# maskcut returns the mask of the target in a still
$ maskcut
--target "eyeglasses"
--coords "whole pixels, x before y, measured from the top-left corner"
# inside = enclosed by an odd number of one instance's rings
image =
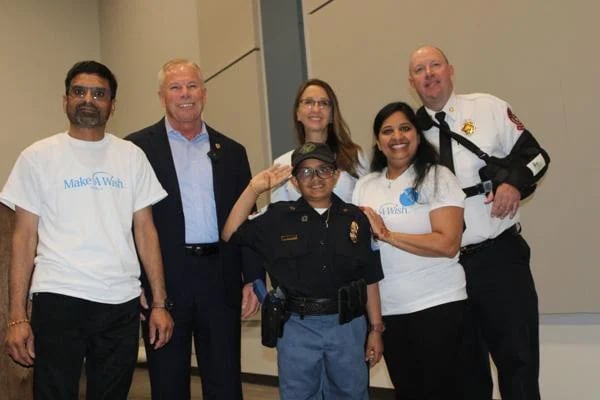
[[[296,178],[300,180],[311,180],[316,174],[319,178],[324,179],[328,179],[332,177],[337,169],[332,165],[323,165],[317,168],[312,168],[308,167],[298,168],[295,174]]]
[[[84,98],[87,94],[89,92],[94,100],[103,100],[107,95],[107,89],[102,87],[94,87],[76,86],[78,85],[69,87],[69,96],[80,98]]]
[[[319,109],[323,109],[328,108],[331,106],[331,101],[327,99],[323,99],[317,100],[311,98],[308,98],[304,99],[300,99],[299,103],[305,107],[311,109],[315,107],[315,104]]]

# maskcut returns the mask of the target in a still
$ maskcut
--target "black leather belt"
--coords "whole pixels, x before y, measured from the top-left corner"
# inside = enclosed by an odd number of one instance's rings
[[[219,248],[218,243],[211,243],[209,244],[188,244],[184,245],[186,254],[200,257],[213,255],[219,253]]]
[[[297,313],[301,316],[308,315],[329,315],[338,313],[338,304],[337,299],[315,298],[296,297],[290,296],[286,298],[286,311]]]
[[[481,250],[489,247],[500,240],[509,236],[520,234],[521,229],[518,223],[508,228],[495,238],[488,239],[479,243],[467,245],[460,248],[460,256],[466,256],[471,255]]]
[[[493,184],[491,180],[486,180],[475,185],[468,187],[462,189],[465,194],[467,198],[470,197],[481,194],[486,194],[492,191],[493,189]]]

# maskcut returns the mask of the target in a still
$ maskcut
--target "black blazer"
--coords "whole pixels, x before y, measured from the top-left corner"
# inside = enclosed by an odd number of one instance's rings
[[[154,220],[158,233],[165,270],[167,292],[172,299],[182,286],[180,270],[184,262],[185,228],[184,217],[179,186],[174,163],[163,118],[155,124],[131,134],[126,137],[141,148],[145,153],[163,187],[168,193],[167,197],[152,207]],[[242,145],[206,125],[209,137],[213,174],[213,181],[219,233],[221,231],[232,207],[251,179],[250,167],[245,149]],[[265,277],[261,261],[255,253],[222,241],[219,243],[221,266],[224,279],[226,302],[235,307],[239,307],[242,283],[251,282],[255,279]],[[142,280],[146,293],[150,293],[146,277],[142,273]]]

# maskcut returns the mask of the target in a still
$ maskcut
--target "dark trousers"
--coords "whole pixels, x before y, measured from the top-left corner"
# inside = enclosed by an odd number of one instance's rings
[[[187,255],[182,270],[182,287],[175,291],[169,289],[169,296],[174,300],[174,307],[171,313],[175,324],[173,336],[168,344],[158,350],[152,349],[148,341],[148,327],[146,322],[142,324],[150,375],[152,400],[186,400],[190,398],[191,348],[193,339],[195,348],[197,362],[202,381],[203,400],[242,400],[240,349],[240,308],[234,309],[224,303],[224,288],[219,254],[208,256]]]
[[[504,235],[490,246],[468,255],[462,255],[460,261],[465,269],[469,299],[468,325],[466,330],[464,354],[466,363],[464,388],[466,392],[465,399],[474,400],[492,399],[492,383],[490,371],[488,351],[497,367],[500,391],[503,400],[540,400],[538,379],[539,371],[539,324],[537,296],[529,265],[530,257],[530,248],[519,233]]]
[[[79,400],[79,385],[84,357],[87,382],[87,400],[126,400],[129,391],[137,358],[139,338],[139,298],[120,304],[104,304],[52,293],[35,293],[33,297],[31,322],[34,335],[35,356],[34,373],[34,399],[39,400]]]
[[[409,400],[457,400],[462,398],[457,392],[457,381],[458,357],[462,338],[463,318],[466,301],[459,301],[444,304],[413,313],[400,315],[383,316],[386,329],[383,334],[384,348],[384,357],[389,374],[395,389],[396,399]]]

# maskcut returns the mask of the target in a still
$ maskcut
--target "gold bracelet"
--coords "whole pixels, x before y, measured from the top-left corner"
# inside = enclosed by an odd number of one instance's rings
[[[260,192],[259,194],[258,192],[255,188],[251,179],[249,182],[249,186],[258,198],[260,196]]]
[[[11,321],[7,323],[7,327],[9,328],[17,325],[25,323],[29,323],[30,322],[29,319],[20,319],[22,320]]]

